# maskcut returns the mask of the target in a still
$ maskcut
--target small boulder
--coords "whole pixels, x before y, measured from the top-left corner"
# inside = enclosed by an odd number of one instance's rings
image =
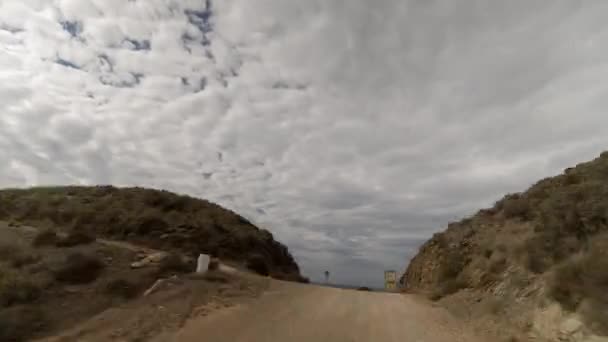
[[[149,266],[152,264],[157,264],[167,258],[170,254],[166,252],[156,252],[158,253],[149,254],[139,261],[132,263],[131,266],[133,268],[141,268]]]
[[[583,323],[579,320],[575,318],[569,318],[560,324],[559,339],[560,341],[569,342],[576,342],[580,341],[583,337]]]
[[[196,273],[202,273],[206,272],[209,268],[209,265],[211,261],[210,256],[205,254],[200,254],[198,258],[197,263]]]

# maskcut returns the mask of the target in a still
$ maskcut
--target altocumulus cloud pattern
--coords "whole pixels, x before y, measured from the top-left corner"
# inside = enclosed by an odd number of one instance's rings
[[[522,190],[531,182],[596,155],[607,146],[608,4],[604,1],[476,1],[389,1],[179,0],[2,0],[0,8],[0,187],[52,184],[106,184],[151,186],[204,197],[237,211],[271,230],[292,249],[306,273],[319,281],[327,268],[336,282],[379,285],[385,268],[402,269],[419,244],[450,221],[496,201],[505,192]]]

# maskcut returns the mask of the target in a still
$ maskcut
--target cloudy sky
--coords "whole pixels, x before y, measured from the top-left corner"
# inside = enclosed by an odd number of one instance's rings
[[[289,246],[307,275],[318,281],[327,268],[336,282],[381,285],[383,269],[402,270],[421,242],[451,221],[491,204],[505,193],[524,189],[534,181],[597,155],[608,146],[608,1],[461,0],[455,1],[408,0],[349,1],[241,0],[0,0],[0,187],[51,184],[107,184],[151,186],[203,197],[235,210],[268,229]]]

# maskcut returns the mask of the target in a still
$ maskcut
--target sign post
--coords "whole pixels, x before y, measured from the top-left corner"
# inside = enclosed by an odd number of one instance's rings
[[[396,286],[397,280],[397,275],[396,271],[392,270],[388,270],[384,272],[385,288],[387,290],[394,290],[398,287]]]

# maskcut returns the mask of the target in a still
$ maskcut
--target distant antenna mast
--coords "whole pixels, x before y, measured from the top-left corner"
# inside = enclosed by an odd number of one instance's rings
[[[325,283],[328,284],[329,284],[329,279],[330,273],[329,271],[325,271],[324,273],[325,277]]]

